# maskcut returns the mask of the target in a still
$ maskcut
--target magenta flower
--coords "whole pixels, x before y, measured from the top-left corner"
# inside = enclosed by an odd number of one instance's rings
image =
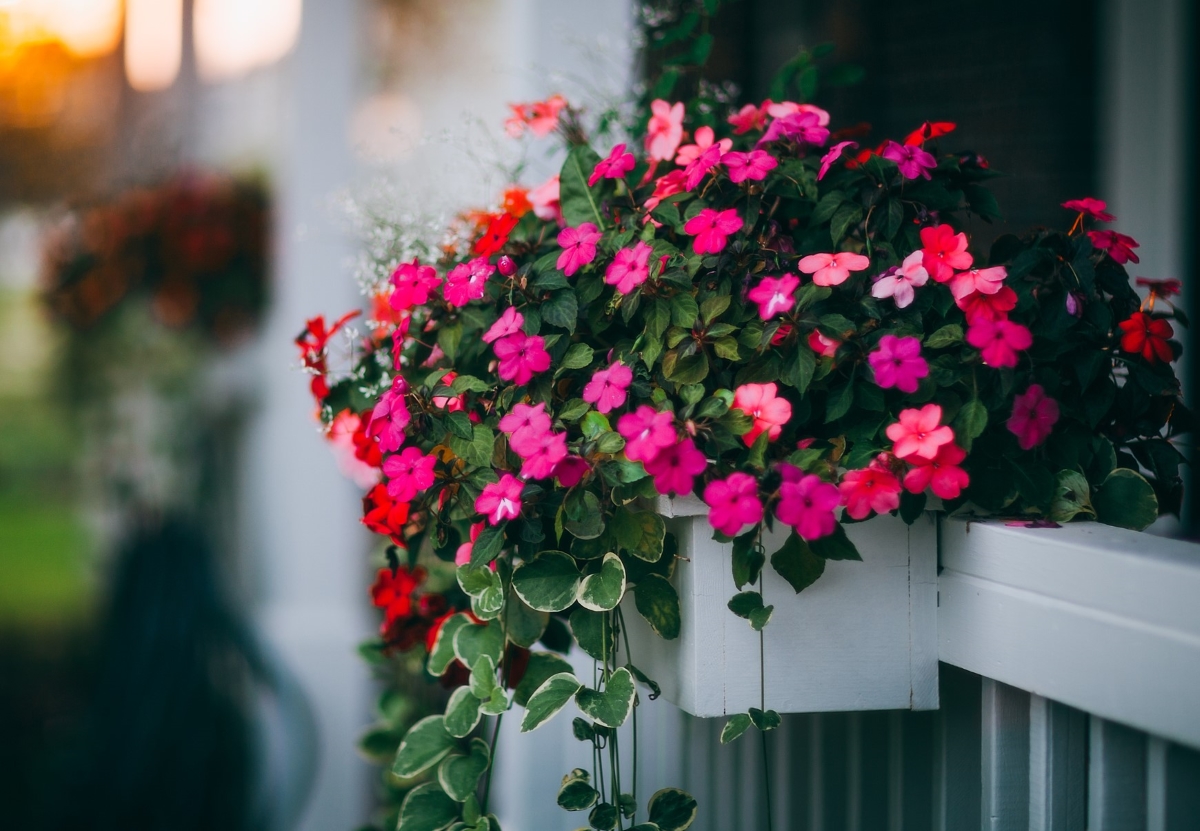
[[[371,413],[367,427],[367,435],[377,439],[382,452],[391,453],[399,450],[405,439],[405,431],[410,422],[411,418],[405,399],[407,384],[402,376],[397,375],[393,382],[393,386],[383,394]]]
[[[1044,442],[1051,433],[1054,425],[1059,419],[1059,407],[1056,400],[1047,396],[1042,385],[1033,384],[1022,394],[1015,397],[1012,414],[1005,426],[1016,436],[1022,449],[1028,450]]]
[[[994,295],[1000,291],[1007,276],[1006,270],[1002,265],[978,270],[974,268],[956,273],[949,282],[949,287],[957,303],[975,292],[986,295]]]
[[[908,256],[899,267],[891,269],[879,278],[872,287],[871,293],[873,297],[881,299],[889,297],[893,298],[897,308],[904,308],[911,304],[915,298],[915,287],[926,285],[929,275],[923,265],[923,252],[915,251]]]
[[[764,180],[769,172],[778,166],[778,160],[767,151],[755,149],[749,152],[726,152],[720,160],[727,170],[732,183],[741,183],[748,180],[759,181]]]
[[[577,485],[591,469],[587,461],[577,456],[567,456],[554,468],[553,475],[561,487],[569,488]]]
[[[639,241],[633,248],[624,248],[618,251],[605,271],[604,283],[617,287],[617,291],[624,295],[631,293],[635,288],[645,282],[649,275],[649,259],[654,249],[647,243]]]
[[[913,466],[904,476],[904,486],[911,493],[921,493],[927,488],[931,488],[935,496],[944,499],[954,499],[959,497],[963,489],[969,485],[969,475],[958,465],[966,458],[966,453],[954,443],[941,445],[933,459],[925,459],[919,456],[910,457],[907,461]]]
[[[733,126],[735,134],[740,135],[753,130],[761,130],[766,126],[767,106],[770,102],[765,102],[761,107],[750,104],[745,104],[735,113],[728,116],[727,122]]]
[[[589,222],[578,226],[565,228],[558,234],[557,241],[563,250],[556,261],[556,267],[568,277],[573,276],[580,268],[596,259],[596,244],[603,236],[596,225]]]
[[[806,256],[800,260],[798,267],[804,273],[813,275],[813,282],[820,286],[836,286],[846,281],[852,272],[863,271],[871,265],[868,257],[847,252],[832,253],[820,253]]]
[[[482,337],[483,342],[491,343],[521,331],[524,321],[523,315],[514,307],[510,306],[499,317]]]
[[[443,294],[448,303],[456,307],[462,307],[472,300],[480,299],[484,295],[487,281],[496,269],[484,258],[480,257],[456,266],[447,274]]]
[[[663,99],[657,99],[651,103],[652,115],[648,122],[645,145],[649,158],[655,161],[666,161],[672,159],[682,139],[683,132],[684,104],[680,102],[673,105]]]
[[[686,173],[682,170],[674,170],[656,180],[655,190],[645,203],[646,210],[651,211],[660,204],[662,200],[669,196],[684,192],[684,186],[686,182]]]
[[[841,498],[846,507],[846,513],[854,519],[864,519],[873,511],[878,514],[884,514],[899,507],[901,483],[891,471],[883,467],[872,464],[869,468],[847,471],[838,487]]]
[[[685,233],[694,237],[694,250],[696,254],[718,253],[726,247],[729,236],[743,228],[743,221],[737,209],[728,209],[719,212],[713,209],[705,208],[698,215],[687,221],[684,227]]]
[[[886,436],[894,442],[893,452],[899,459],[909,459],[915,456],[930,460],[935,458],[940,447],[953,441],[955,435],[949,426],[939,426],[942,416],[942,408],[936,404],[928,404],[919,409],[913,408],[902,410],[899,415],[899,421],[888,426],[886,430]]]
[[[430,294],[442,281],[433,266],[421,266],[416,258],[410,263],[403,263],[396,268],[389,280],[393,288],[389,301],[391,308],[397,311],[405,311],[427,303]]]
[[[780,487],[780,500],[776,508],[776,516],[782,522],[792,527],[800,537],[808,541],[819,539],[833,533],[836,523],[835,510],[841,503],[840,492],[836,486],[822,481],[818,475],[805,475],[798,469],[784,463],[780,466],[784,471],[784,480]]]
[[[964,233],[956,234],[949,225],[941,224],[920,229],[920,235],[922,246],[924,268],[935,281],[941,283],[948,282],[953,276],[955,270],[964,270],[970,268],[973,262],[973,257],[967,250],[968,241]]]
[[[793,274],[785,274],[777,278],[771,277],[765,277],[753,288],[747,294],[748,299],[758,304],[760,317],[764,321],[769,320],[779,314],[788,312],[795,306],[795,299],[794,294],[800,283],[800,279]]]
[[[694,136],[695,140],[694,144],[679,146],[674,162],[680,166],[686,166],[699,157],[707,150],[714,145],[715,137],[713,129],[707,126],[702,126],[696,129]],[[720,147],[721,153],[727,153],[732,147],[732,139],[725,138],[715,143]]]
[[[703,497],[710,510],[708,517],[710,524],[718,531],[728,536],[733,537],[740,533],[744,527],[755,525],[763,519],[763,506],[758,495],[758,483],[754,477],[745,473],[737,472],[731,474],[724,480],[713,480],[706,485]]]
[[[647,405],[641,405],[633,412],[622,415],[618,421],[617,430],[626,441],[625,454],[629,459],[645,463],[655,458],[660,451],[675,444],[678,440],[673,413],[669,411],[658,411]]]
[[[763,136],[757,143],[756,148],[774,140],[791,139],[800,143],[818,146],[824,145],[830,134],[829,129],[821,124],[821,118],[817,112],[807,111],[800,111],[774,119]]]
[[[719,145],[713,145],[688,163],[684,171],[685,177],[685,189],[689,191],[693,190],[713,167],[721,161],[722,149]]]
[[[918,388],[920,379],[926,377],[929,372],[928,364],[921,354],[920,341],[915,337],[897,337],[893,335],[884,335],[880,340],[878,348],[868,355],[868,361],[874,373],[876,383],[882,388],[896,388],[905,393],[914,393]]]
[[[852,147],[856,148],[859,146],[857,142],[851,141],[843,141],[837,143],[822,157],[818,174],[818,180],[822,180],[828,172],[830,168],[842,155],[847,148]]]
[[[509,473],[504,473],[498,482],[486,484],[475,503],[475,508],[477,512],[486,516],[489,523],[494,526],[505,520],[518,517],[521,509],[521,495],[523,487],[521,480]]]
[[[934,156],[923,149],[918,145],[902,145],[889,140],[881,153],[882,157],[892,161],[896,163],[902,175],[907,179],[923,178],[927,180],[932,179],[929,171],[937,167],[937,162]]]
[[[558,464],[567,457],[566,433],[545,432],[539,435],[528,434],[525,443],[525,449],[530,452],[523,454],[524,463],[521,470],[521,477],[527,479],[539,479],[551,476]]]
[[[387,456],[382,465],[383,473],[388,478],[387,491],[392,498],[400,502],[411,502],[418,493],[430,487],[435,481],[434,468],[436,458],[432,455],[425,455],[417,447],[407,447],[398,454]]]
[[[632,153],[625,151],[626,145],[622,143],[614,147],[607,158],[600,161],[595,167],[588,180],[588,186],[592,188],[601,178],[616,179],[621,179],[635,167],[636,162]]]
[[[673,494],[681,495],[691,493],[693,489],[695,477],[703,473],[707,466],[707,461],[703,453],[697,449],[691,438],[686,438],[661,449],[652,459],[643,462],[645,468],[650,475],[654,477],[654,487],[662,495]]]
[[[1139,257],[1131,250],[1140,246],[1134,239],[1128,236],[1114,231],[1105,230],[1103,231],[1088,231],[1088,236],[1095,248],[1104,251],[1117,263],[1123,265],[1129,262],[1140,263]]]
[[[750,383],[736,387],[732,409],[738,409],[753,418],[754,422],[749,432],[744,435],[743,439],[748,446],[752,445],[757,437],[764,432],[768,432],[768,441],[775,441],[782,432],[782,428],[791,419],[792,411],[790,402],[784,398],[777,397],[777,386],[774,382],[765,384]]]
[[[512,410],[498,421],[500,430],[508,434],[510,447],[523,459],[532,454],[539,437],[551,430],[551,418],[545,411],[545,402],[534,405],[519,403],[514,405]]]
[[[544,339],[540,336],[528,336],[521,332],[517,332],[499,340],[492,346],[499,361],[498,374],[501,379],[514,381],[518,385],[527,384],[534,375],[546,371],[550,367],[551,359],[544,347]]]
[[[1022,325],[1006,319],[993,321],[981,317],[976,319],[969,325],[965,340],[980,350],[985,365],[996,368],[1015,367],[1018,363],[1018,352],[1028,349],[1032,344],[1032,336],[1030,330]]]
[[[1117,218],[1106,211],[1107,205],[1105,201],[1089,197],[1072,200],[1062,203],[1063,208],[1084,214],[1096,221],[1103,222],[1112,222]]]
[[[634,377],[631,368],[618,361],[606,369],[597,370],[584,388],[582,396],[584,401],[596,404],[599,413],[605,414],[625,404],[628,389]]]

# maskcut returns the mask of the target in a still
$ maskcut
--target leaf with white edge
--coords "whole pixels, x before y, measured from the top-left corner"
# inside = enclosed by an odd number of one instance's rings
[[[1145,478],[1131,469],[1117,468],[1112,471],[1092,496],[1092,503],[1098,520],[1107,524],[1141,531],[1158,518],[1158,502],[1153,489]]]
[[[464,802],[475,793],[479,780],[490,764],[490,754],[488,743],[477,737],[470,741],[469,755],[454,754],[443,760],[438,769],[438,782],[447,795],[458,802]]]
[[[640,823],[634,826],[630,827],[629,831],[661,831],[661,828],[656,823],[650,822],[646,822],[644,823]]]
[[[673,788],[667,788],[658,791],[652,796],[648,804],[649,819],[663,831],[683,831],[692,825],[696,818],[698,810],[698,804],[692,796],[681,790]]]
[[[772,567],[791,585],[797,594],[817,581],[825,570],[826,560],[814,554],[809,544],[793,531],[781,548],[772,555],[770,560]]]
[[[578,690],[575,697],[576,703],[580,710],[595,722],[610,728],[620,727],[628,717],[633,707],[636,694],[636,688],[633,676],[626,668],[621,667],[610,674],[604,690],[600,691],[585,687]]]
[[[458,613],[445,620],[439,630],[428,658],[427,670],[431,675],[438,677],[445,673],[450,664],[456,657],[454,647],[454,639],[458,630],[464,626],[472,624],[465,613]]]
[[[659,636],[666,640],[672,640],[679,637],[681,629],[681,614],[680,603],[677,591],[667,579],[657,574],[649,574],[642,578],[634,588],[635,605],[637,610]]]
[[[589,814],[588,818],[590,827],[599,831],[612,831],[616,824],[617,818],[617,808],[610,803],[602,802],[595,806]]]
[[[495,663],[499,663],[503,650],[505,640],[502,627],[499,622],[493,620],[484,625],[472,624],[459,628],[454,637],[454,651],[457,658],[465,667],[472,667],[481,655],[489,655]]]
[[[504,690],[497,686],[492,692],[488,700],[481,703],[480,708],[482,713],[493,716],[497,716],[507,711],[510,705],[508,697]]]
[[[728,603],[728,608],[736,615],[749,621],[751,626],[757,631],[761,631],[769,621],[773,611],[773,606],[764,606],[761,594],[755,591],[737,593]]]
[[[572,633],[576,642],[585,653],[597,660],[602,660],[613,655],[613,632],[608,613],[596,612],[577,606],[571,613],[569,620]]]
[[[625,567],[619,556],[609,552],[603,558],[599,572],[586,576],[579,584],[577,597],[580,605],[593,611],[609,611],[619,604],[624,595],[626,586],[626,574]]]
[[[551,676],[542,683],[530,697],[526,705],[526,711],[521,724],[520,732],[528,732],[538,727],[559,712],[575,695],[584,685],[570,672],[562,672]]]
[[[485,566],[497,557],[504,547],[504,532],[506,521],[496,525],[489,525],[484,528],[473,544],[471,550],[470,565],[475,567]]]
[[[580,575],[573,558],[561,551],[544,551],[531,560],[521,565],[514,572],[512,580],[513,588],[521,599],[532,609],[545,612],[557,612],[567,608],[575,601]]]
[[[590,784],[590,774],[585,770],[577,768],[563,777],[557,798],[558,805],[568,811],[580,811],[589,809],[599,798],[599,792]]]
[[[729,744],[742,736],[752,725],[752,723],[749,715],[744,713],[737,713],[729,718],[722,730],[720,737],[720,744]]]
[[[661,516],[651,511],[634,512],[630,510],[616,511],[610,527],[615,533],[619,545],[630,554],[647,562],[657,562],[662,556],[665,533],[665,524]]]
[[[400,810],[397,831],[441,831],[459,819],[459,806],[457,802],[436,785],[432,783],[426,783],[415,788],[407,794]]]
[[[480,656],[472,667],[469,682],[470,691],[478,700],[485,701],[490,699],[494,690],[498,689],[498,684],[495,676],[496,670],[496,662],[488,655],[484,654]]]
[[[504,604],[501,617],[509,640],[516,645],[526,648],[532,647],[541,637],[547,626],[549,618],[548,613],[532,609],[515,593],[508,597]]]
[[[514,700],[519,706],[526,707],[530,697],[544,681],[553,675],[572,672],[573,668],[571,664],[559,655],[549,652],[531,652],[525,672],[513,693]]]
[[[455,738],[448,733],[444,725],[444,718],[440,715],[432,715],[418,721],[407,733],[401,743],[392,766],[392,772],[397,776],[403,778],[411,778],[436,764],[457,746]]]
[[[769,709],[765,711],[757,708],[749,708],[749,716],[755,727],[764,732],[774,729],[780,726],[781,722],[781,718],[777,711]]]
[[[1061,523],[1070,522],[1081,513],[1094,518],[1096,513],[1091,504],[1090,486],[1085,476],[1078,471],[1066,469],[1060,471],[1057,476],[1056,496],[1051,505],[1050,519]]]
[[[457,738],[463,738],[470,734],[478,724],[480,719],[480,699],[474,695],[468,686],[460,686],[455,689],[447,703],[444,718],[444,727],[449,734]]]
[[[487,566],[473,566],[468,564],[457,569],[457,579],[461,588],[471,599],[472,612],[482,620],[491,620],[499,617],[504,605],[504,595],[503,586],[498,575]]]

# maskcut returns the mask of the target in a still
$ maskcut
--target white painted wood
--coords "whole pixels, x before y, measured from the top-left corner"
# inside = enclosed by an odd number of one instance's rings
[[[982,766],[981,827],[987,831],[1021,831],[1029,827],[1030,698],[1029,694],[991,679],[983,679],[981,690],[981,762]]]
[[[1146,825],[1147,831],[1167,831],[1167,776],[1168,744],[1164,739],[1150,738],[1147,743],[1146,754],[1146,787],[1147,807]]]
[[[847,527],[847,533],[861,551],[863,562],[829,562],[822,578],[799,595],[767,565],[761,590],[766,603],[775,606],[774,617],[764,631],[766,706],[785,713],[887,709],[932,709],[937,707],[936,527],[930,514],[910,526],[890,515]],[[634,643],[634,662],[661,685],[666,698],[696,716],[720,716],[760,706],[759,635],[725,606],[736,591],[731,574],[731,545],[714,542],[703,503],[692,499],[661,499],[658,508],[679,540],[680,560],[673,580],[681,598],[683,629],[679,640],[667,642],[654,635],[635,610],[632,598],[626,601],[625,619]],[[768,557],[786,541],[786,528],[765,538]]]
[[[1088,784],[1088,831],[1146,831],[1146,736],[1138,731],[1093,717],[1090,728]]]
[[[1200,602],[1200,546],[1091,523],[1075,524],[1055,529],[1012,528],[1001,522],[968,522],[953,519],[942,522],[938,620],[940,660],[1066,704],[1192,746],[1200,746]]]
[[[1087,717],[1084,713],[1035,695],[1030,700],[1030,757],[1029,780],[1030,806],[1030,831],[1084,831],[1086,819]]]

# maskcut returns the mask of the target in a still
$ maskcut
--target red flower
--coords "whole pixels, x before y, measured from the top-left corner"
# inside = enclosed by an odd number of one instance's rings
[[[1134,313],[1126,320],[1118,325],[1123,334],[1120,342],[1121,350],[1133,354],[1140,354],[1146,361],[1153,363],[1157,361],[1170,362],[1173,358],[1173,353],[1168,341],[1174,334],[1172,326],[1166,319],[1154,318],[1141,311]]]
[[[956,128],[956,124],[952,122],[932,122],[926,121],[919,128],[908,135],[903,143],[908,146],[920,145],[929,140],[935,139],[953,132]]]
[[[409,503],[397,501],[391,497],[385,484],[379,482],[363,498],[364,515],[362,521],[367,528],[376,533],[388,536],[398,545],[404,545],[402,532],[409,515]]]
[[[1103,231],[1089,231],[1088,236],[1095,248],[1106,252],[1117,263],[1123,265],[1130,261],[1137,263],[1141,261],[1132,250],[1140,245],[1129,236],[1113,231],[1105,230]]]
[[[1062,207],[1086,215],[1099,222],[1112,222],[1116,217],[1105,210],[1107,206],[1105,201],[1089,197],[1072,200],[1062,203]]]
[[[1154,279],[1142,277],[1137,277],[1135,280],[1136,286],[1148,288],[1151,294],[1160,297],[1165,298],[1173,296],[1177,296],[1181,293],[1182,285],[1180,279]]]
[[[963,312],[968,324],[972,325],[978,320],[998,321],[1007,319],[1008,312],[1012,311],[1017,304],[1018,298],[1014,290],[1007,286],[1003,286],[997,293],[989,295],[975,291],[955,301]]]
[[[509,235],[519,221],[517,217],[508,213],[503,213],[491,219],[484,233],[475,243],[473,247],[473,253],[478,256],[489,257],[500,251],[507,243]]]
[[[344,315],[327,328],[322,314],[306,321],[305,329],[296,337],[294,343],[299,347],[303,366],[314,374],[310,387],[312,393],[319,403],[324,401],[330,390],[326,378],[327,369],[326,358],[327,344],[347,322],[362,313],[356,310]]]
[[[411,614],[414,608],[413,595],[427,576],[424,568],[418,566],[411,571],[401,564],[394,573],[390,568],[382,568],[378,571],[376,580],[370,589],[373,603],[377,607],[384,610],[385,617],[382,629],[384,631],[398,618]]]

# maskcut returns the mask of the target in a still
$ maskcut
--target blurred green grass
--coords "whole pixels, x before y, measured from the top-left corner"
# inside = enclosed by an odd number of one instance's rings
[[[87,558],[89,547],[88,536],[72,505],[45,504],[39,499],[10,491],[0,495],[0,628],[56,628],[77,623],[91,608],[92,593]]]

